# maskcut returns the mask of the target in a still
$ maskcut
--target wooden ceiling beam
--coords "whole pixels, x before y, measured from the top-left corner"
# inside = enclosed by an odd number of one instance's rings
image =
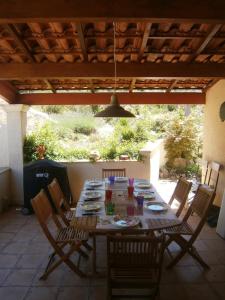
[[[18,44],[20,48],[28,58],[30,62],[35,63],[36,61],[34,57],[30,51],[29,50],[26,44],[21,37],[14,26],[15,25],[9,24],[5,24],[4,26],[5,28],[14,39],[17,44]],[[48,88],[52,90],[53,94],[55,91],[54,89],[48,80],[46,79],[44,80]]]
[[[6,81],[0,81],[0,98],[2,98],[7,102],[10,104],[15,103],[16,100],[19,100],[15,97],[17,97],[17,90],[10,82]]]
[[[129,88],[129,92],[132,92],[135,87],[136,79],[137,78],[132,78],[131,83]]]
[[[218,79],[213,79],[206,87],[204,90],[204,94],[205,93],[213,86],[220,80]]]
[[[69,1],[61,0],[41,0],[37,1],[23,0],[6,1],[1,0],[0,19],[0,23],[13,23],[36,22],[64,22],[73,21],[77,22],[106,21],[117,20],[135,22],[135,21],[160,22],[173,22],[210,23],[223,23],[225,20],[225,0],[192,0],[186,1],[174,0],[166,1],[144,0],[138,2],[131,0],[116,1],[100,0],[96,2],[95,0],[86,0],[82,1],[78,0]]]
[[[27,46],[22,39],[16,29],[12,24],[4,24],[4,27],[9,33],[13,38],[14,40],[18,45],[22,51],[28,58],[30,62],[36,62],[36,61],[30,52]]]
[[[18,102],[16,103],[31,105],[91,105],[93,104],[98,105],[109,104],[111,93],[97,93],[93,94],[89,93],[78,93],[66,94],[62,93],[50,94],[43,94],[22,94],[17,97]],[[118,99],[121,104],[205,104],[205,94],[199,93],[118,93]]]
[[[175,86],[177,82],[177,80],[173,80],[170,85],[168,89],[167,90],[168,93],[171,92],[171,91]]]
[[[141,59],[146,49],[147,44],[151,29],[152,24],[150,23],[146,24],[146,25],[143,36],[141,46],[139,52],[139,59]]]
[[[76,26],[78,34],[81,47],[83,56],[84,57],[84,61],[86,62],[88,61],[88,57],[85,41],[84,36],[84,32],[82,24],[78,23],[77,22]]]
[[[190,57],[186,60],[190,62],[192,61],[201,53],[202,53],[209,43],[213,38],[215,35],[220,29],[223,25],[222,24],[218,24],[214,26],[209,30],[209,31],[206,37],[206,39],[205,37],[201,43],[200,41],[199,47],[198,45],[197,49],[193,55],[189,56]]]
[[[49,79],[78,78],[82,79],[103,78],[112,78],[114,73],[114,65],[109,63],[45,63],[41,64],[29,63],[12,63],[8,64],[1,64],[0,73],[0,80],[27,79]],[[159,79],[198,78],[216,78],[218,79],[225,78],[225,63],[175,63],[177,64],[169,63],[145,63],[141,64],[135,63],[117,63],[117,77],[120,78],[126,77],[127,78],[152,79],[154,78]]]

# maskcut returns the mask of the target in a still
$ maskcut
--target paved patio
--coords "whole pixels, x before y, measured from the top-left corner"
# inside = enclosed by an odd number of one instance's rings
[[[45,267],[51,248],[43,235],[34,215],[28,216],[22,216],[19,210],[12,208],[7,212],[0,216],[0,299],[11,300],[30,299],[28,300],[75,299],[90,300],[99,299],[97,300],[106,299],[106,279],[81,279],[70,271],[66,266],[62,265],[50,275],[46,281],[39,281],[39,277]],[[180,261],[178,265],[169,271],[165,269],[163,273],[161,288],[161,300],[180,299],[180,300],[193,299],[225,299],[225,241],[216,234],[215,230],[205,225],[195,245],[202,256],[211,267],[210,271],[205,271],[188,255]],[[98,267],[103,270],[106,266],[106,246],[104,238],[99,237],[98,242]],[[91,269],[91,261],[80,260],[82,268]],[[174,253],[178,250],[177,245],[171,245],[171,249]],[[164,264],[168,263],[169,257],[166,255]],[[172,193],[168,190],[167,197]],[[193,217],[193,223],[196,217]]]

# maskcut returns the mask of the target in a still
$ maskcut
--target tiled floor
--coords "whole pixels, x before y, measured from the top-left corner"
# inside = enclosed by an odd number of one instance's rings
[[[14,207],[9,211],[0,216],[0,300],[18,300],[22,299],[29,300],[73,299],[90,300],[98,299],[99,300],[106,299],[106,283],[105,279],[81,279],[70,271],[66,266],[62,265],[50,275],[46,281],[40,281],[39,278],[47,261],[51,249],[44,237],[36,220],[34,215],[30,216],[22,216]],[[184,257],[176,267],[169,271],[164,268],[162,278],[160,299],[164,300],[177,299],[184,300],[189,299],[193,300],[198,299],[200,300],[225,299],[225,240],[221,239],[215,232],[215,230],[205,225],[195,245],[204,259],[210,264],[211,268],[209,271],[205,271],[189,256]],[[98,267],[104,270],[106,261],[105,257],[106,251],[106,247],[104,238],[98,238]],[[81,264],[83,267],[90,268],[90,263],[82,259]],[[171,249],[174,253],[178,250],[177,245],[171,245]],[[170,260],[166,255],[164,265]]]

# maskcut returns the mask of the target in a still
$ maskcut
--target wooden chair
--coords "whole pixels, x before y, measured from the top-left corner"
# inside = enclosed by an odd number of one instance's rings
[[[210,208],[212,204],[215,197],[215,191],[204,187],[200,185],[189,208],[184,216],[181,224],[177,226],[168,228],[163,232],[168,235],[168,239],[166,243],[166,247],[168,247],[170,243],[174,241],[181,247],[181,251],[177,255],[170,263],[167,267],[170,268],[174,266],[187,252],[195,259],[205,268],[210,268],[202,259],[193,245],[201,230],[204,225]],[[189,223],[189,219],[193,213],[199,217],[199,220],[194,229]],[[190,238],[185,239],[184,235]]]
[[[63,227],[54,213],[46,194],[42,189],[39,194],[34,197],[31,201],[32,206],[40,224],[44,233],[54,250],[50,257],[48,264],[43,274],[40,279],[45,280],[51,272],[55,269],[63,262],[73,271],[80,276],[83,277],[86,275],[79,269],[79,267],[72,262],[70,258],[71,254],[77,251],[85,257],[88,257],[81,248],[83,241],[87,241],[88,237],[88,233],[84,231],[76,229],[73,227]],[[50,230],[49,223],[51,220],[54,226],[55,224],[56,234],[52,234],[52,226]],[[60,258],[56,261],[53,260],[56,254]],[[69,249],[65,252],[63,248],[69,245]]]
[[[153,300],[159,293],[159,285],[161,277],[161,272],[164,248],[164,238],[163,234],[159,237],[141,236],[136,237],[132,236],[115,236],[107,236],[107,267],[108,299],[115,297],[121,297],[121,295],[113,295],[113,289],[150,289]],[[145,296],[149,298],[149,294]],[[129,296],[125,297],[129,299]]]
[[[204,186],[209,187],[215,190],[216,190],[218,182],[220,169],[221,169],[221,165],[219,163],[215,162],[213,162],[203,161],[202,168],[202,181],[201,181]],[[196,193],[198,186],[200,183],[196,183],[198,184],[193,185],[192,192]]]
[[[102,179],[107,178],[110,176],[123,177],[127,176],[126,175],[126,169],[124,168],[122,169],[102,169]]]
[[[170,207],[175,199],[176,200],[179,202],[179,206],[176,212],[176,216],[179,217],[184,207],[188,197],[188,195],[191,189],[192,184],[193,183],[188,181],[182,177],[180,177],[178,181],[174,191],[169,202]]]
[[[221,170],[221,165],[218,163],[213,161],[209,163],[209,172],[208,177],[207,177],[205,182],[203,183],[205,184],[216,191],[219,178],[220,168]]]
[[[56,210],[58,214],[59,214],[66,226],[70,226],[70,222],[74,214],[74,209],[72,209],[66,200],[61,188],[56,178],[54,178],[52,182],[48,185],[48,189],[52,200]]]

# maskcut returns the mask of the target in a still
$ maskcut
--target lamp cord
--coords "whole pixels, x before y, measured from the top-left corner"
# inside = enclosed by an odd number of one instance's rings
[[[115,27],[115,23],[113,20],[113,31],[114,35],[113,33],[114,41],[114,94],[116,91],[116,87],[117,83],[116,85],[117,72],[116,57],[116,38]]]

